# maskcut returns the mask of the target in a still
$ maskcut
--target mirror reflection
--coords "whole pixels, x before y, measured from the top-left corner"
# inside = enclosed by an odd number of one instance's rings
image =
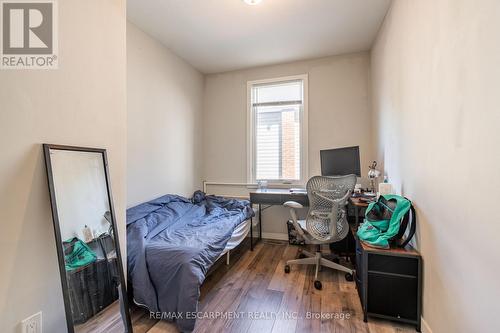
[[[52,172],[53,190],[57,207],[58,225],[62,244],[60,244],[64,257],[64,268],[67,288],[64,295],[71,308],[71,321],[75,332],[126,332],[125,326],[121,316],[120,299],[122,276],[116,249],[114,230],[106,179],[106,171],[102,152],[96,152],[49,149]]]

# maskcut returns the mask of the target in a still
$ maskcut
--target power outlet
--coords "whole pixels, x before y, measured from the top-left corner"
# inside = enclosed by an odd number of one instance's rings
[[[23,320],[22,320],[21,324],[22,328],[22,333],[42,333],[42,312],[39,312],[35,314]]]

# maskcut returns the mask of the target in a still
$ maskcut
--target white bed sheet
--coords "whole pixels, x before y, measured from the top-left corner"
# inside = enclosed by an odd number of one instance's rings
[[[245,239],[248,234],[250,230],[251,221],[250,219],[243,222],[235,228],[234,232],[233,233],[224,250],[219,257],[219,258],[226,254],[229,250],[231,250],[235,248]]]

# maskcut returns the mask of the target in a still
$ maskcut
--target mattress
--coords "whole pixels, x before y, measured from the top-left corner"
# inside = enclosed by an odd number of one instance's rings
[[[237,247],[245,238],[248,234],[250,230],[251,221],[252,220],[248,219],[237,226],[231,236],[231,237],[227,243],[225,248],[221,254],[220,254],[219,258],[221,257],[229,251]]]

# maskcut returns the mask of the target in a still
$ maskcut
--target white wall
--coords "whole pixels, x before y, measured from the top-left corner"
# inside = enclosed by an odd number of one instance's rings
[[[308,74],[309,92],[309,125],[308,160],[309,176],[320,174],[320,160],[319,153],[321,149],[356,145],[360,145],[362,174],[367,174],[369,162],[373,159],[372,153],[370,115],[370,58],[368,53],[358,53],[311,60],[208,75],[205,84],[204,108],[203,121],[204,126],[203,139],[203,178],[208,181],[229,182],[247,182],[247,155],[246,151],[247,129],[246,117],[247,111],[247,81],[302,74]],[[289,218],[288,211],[277,206],[265,211],[263,228],[265,233],[286,233],[285,221]],[[229,193],[232,189],[218,189],[217,193]],[[241,189],[240,194],[245,191]]]
[[[107,148],[113,193],[122,248],[125,248],[126,164],[126,108],[125,65],[125,0],[67,0],[58,2],[59,12],[59,70],[0,70],[0,219],[2,227],[0,234],[1,267],[0,272],[0,331],[7,333],[19,332],[19,321],[42,309],[44,332],[57,333],[66,331],[66,326],[47,185],[41,143],[54,143]]]
[[[500,71],[500,2],[496,0],[430,0],[410,1],[396,0],[386,19],[372,53],[374,119],[377,155],[384,163],[389,179],[401,193],[413,200],[418,214],[418,244],[424,260],[424,283],[423,318],[434,333],[463,332],[500,332],[500,324],[498,320],[500,287],[496,281],[500,273],[498,240],[500,233],[500,225],[496,210],[496,192],[500,185],[499,177]]]
[[[134,24],[127,22],[127,72],[128,150],[127,158],[128,176],[128,186],[127,205],[131,206],[168,193],[174,193],[188,196],[201,187],[201,163],[202,157],[201,146],[203,85],[204,81],[202,74],[171,52],[161,44],[140,30]]]

